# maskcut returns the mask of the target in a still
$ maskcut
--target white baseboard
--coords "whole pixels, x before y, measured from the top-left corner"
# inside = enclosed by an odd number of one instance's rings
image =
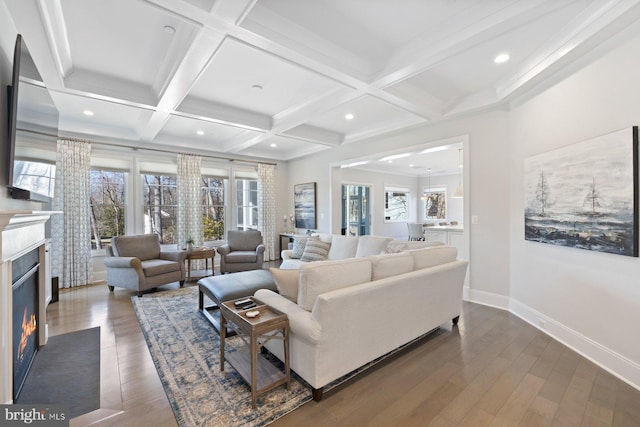
[[[505,310],[509,310],[510,305],[510,301],[509,297],[504,296],[487,292],[475,290],[468,287],[463,287],[463,299],[468,301]]]
[[[600,367],[640,391],[640,364],[633,361],[600,344],[572,329],[537,311],[517,300],[504,296],[476,290],[465,287],[463,291],[463,298],[468,301],[496,308],[507,310],[548,335],[567,346]]]

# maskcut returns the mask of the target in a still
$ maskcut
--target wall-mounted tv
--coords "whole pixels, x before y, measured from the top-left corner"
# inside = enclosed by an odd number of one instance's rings
[[[7,185],[12,198],[44,202],[50,202],[50,197],[37,193],[37,188],[33,188],[20,182],[16,182],[17,166],[24,164],[24,159],[20,157],[20,153],[24,151],[21,146],[28,141],[42,141],[55,144],[58,132],[58,112],[49,91],[45,85],[22,36],[18,34],[16,40],[14,54],[12,84],[7,87],[8,111],[9,122],[8,127]]]

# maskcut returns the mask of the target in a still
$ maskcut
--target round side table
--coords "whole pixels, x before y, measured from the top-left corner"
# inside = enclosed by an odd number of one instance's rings
[[[198,248],[194,247],[188,252],[185,260],[187,264],[187,281],[190,282],[191,280],[191,260],[205,259],[205,267],[207,271],[209,269],[208,264],[209,259],[211,259],[211,267],[212,277],[214,274],[214,268],[215,248],[199,247]]]

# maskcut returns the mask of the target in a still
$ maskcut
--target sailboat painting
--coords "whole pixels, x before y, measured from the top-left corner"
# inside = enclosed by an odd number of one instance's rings
[[[605,135],[526,158],[524,163],[525,235],[526,240],[602,252],[638,257],[638,127],[634,126]]]

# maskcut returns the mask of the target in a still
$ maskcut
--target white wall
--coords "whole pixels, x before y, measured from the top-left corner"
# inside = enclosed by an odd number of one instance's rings
[[[468,298],[507,308],[509,291],[509,178],[508,112],[496,111],[422,127],[404,134],[349,144],[289,162],[289,207],[293,206],[292,184],[316,181],[317,185],[317,199],[319,215],[318,228],[321,232],[340,233],[340,187],[346,169],[333,168],[329,166],[343,160],[360,158],[364,156],[419,144],[424,144],[462,135],[469,136],[468,149],[464,151],[465,175],[465,190],[467,197],[464,203],[470,214],[478,217],[478,224],[472,225],[470,219],[464,218],[465,228],[469,234],[470,244],[470,287],[467,291]]]
[[[607,254],[524,241],[524,227],[523,162],[526,157],[634,125],[640,125],[640,80],[637,73],[640,68],[640,29],[636,23],[635,36],[622,45],[563,81],[514,109],[511,115],[511,128],[509,138],[512,148],[512,164],[509,178],[512,183],[510,208],[511,218],[511,265],[510,284],[511,310],[555,336],[634,384],[640,387],[640,343],[637,330],[640,323],[640,260],[636,258]]]

